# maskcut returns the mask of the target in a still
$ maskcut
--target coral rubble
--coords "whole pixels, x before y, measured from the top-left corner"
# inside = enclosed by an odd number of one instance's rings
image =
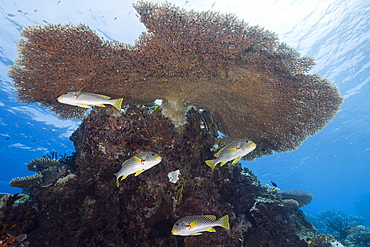
[[[305,139],[324,127],[334,116],[343,102],[336,86],[329,81],[308,73],[314,64],[313,59],[301,56],[295,50],[280,42],[275,34],[257,26],[251,26],[232,15],[209,11],[205,12],[186,11],[168,3],[160,4],[139,1],[133,5],[147,29],[147,33],[142,34],[134,46],[112,41],[103,40],[90,28],[84,25],[55,25],[35,26],[24,29],[21,34],[24,38],[19,41],[19,57],[9,71],[9,76],[13,78],[19,99],[25,102],[39,102],[43,105],[50,107],[60,116],[69,118],[80,117],[83,112],[79,108],[57,103],[57,97],[66,92],[79,90],[124,98],[126,104],[145,104],[162,98],[167,113],[178,125],[185,124],[183,106],[194,106],[212,112],[221,132],[228,135],[232,139],[248,138],[258,144],[256,150],[249,155],[249,159],[278,152],[290,151],[298,148]]]
[[[188,123],[181,129],[175,128],[171,121],[158,111],[150,112],[147,107],[132,106],[120,113],[111,107],[101,108],[94,108],[71,137],[76,148],[75,163],[78,167],[76,171],[59,179],[59,185],[54,182],[47,186],[33,187],[29,192],[28,206],[32,208],[37,226],[26,232],[30,246],[176,246],[231,246],[306,246],[306,238],[314,238],[317,232],[306,220],[300,209],[285,206],[281,197],[276,191],[270,191],[261,186],[255,175],[247,168],[242,169],[240,163],[215,168],[213,172],[203,161],[214,156],[211,149],[216,140],[211,133],[205,134],[201,127],[201,114],[194,110],[190,110],[187,115]],[[182,237],[171,235],[171,228],[178,219],[191,215],[208,215],[213,214],[218,218],[227,214],[230,218],[230,230],[220,229],[212,233],[204,233],[198,236]],[[115,173],[119,171],[122,163],[130,157],[143,151],[157,152],[162,158],[162,162],[138,176],[128,176],[117,188]]]

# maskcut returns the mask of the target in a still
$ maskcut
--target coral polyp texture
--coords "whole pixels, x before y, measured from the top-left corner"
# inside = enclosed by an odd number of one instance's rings
[[[257,26],[250,26],[233,15],[209,11],[205,12],[188,11],[177,7],[169,3],[160,4],[138,1],[134,6],[147,30],[138,39],[135,45],[131,46],[117,41],[107,41],[100,37],[90,28],[84,25],[57,25],[33,26],[25,29],[20,33],[24,38],[19,41],[19,57],[8,73],[13,78],[19,99],[25,102],[38,102],[53,109],[59,116],[67,118],[81,117],[83,111],[75,107],[59,104],[56,99],[59,95],[71,91],[83,90],[89,92],[124,98],[125,104],[144,104],[159,99],[176,107],[174,111],[183,115],[182,106],[192,106],[212,112],[221,132],[233,139],[247,138],[258,144],[256,150],[250,154],[250,158],[296,149],[305,139],[324,127],[334,116],[343,102],[336,86],[331,82],[308,72],[314,65],[313,59],[301,56],[295,50],[280,42],[275,34]],[[180,121],[184,116],[173,116]]]

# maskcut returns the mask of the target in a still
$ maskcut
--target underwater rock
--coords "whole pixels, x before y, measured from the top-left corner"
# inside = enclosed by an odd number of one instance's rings
[[[75,171],[49,186],[39,186],[29,191],[29,199],[26,205],[32,208],[38,226],[26,232],[30,246],[136,246],[142,247],[165,246],[181,247],[186,246],[223,246],[227,247],[242,246],[306,246],[306,239],[314,236],[317,232],[299,209],[284,206],[280,195],[261,186],[256,176],[247,168],[242,169],[240,163],[218,167],[211,171],[204,161],[213,157],[215,138],[211,133],[205,134],[201,126],[202,122],[200,113],[194,110],[187,112],[187,122],[182,129],[176,129],[170,120],[162,115],[160,111],[150,112],[147,107],[132,106],[120,112],[111,107],[101,108],[94,108],[71,137],[76,148]],[[206,232],[198,236],[180,237],[171,235],[171,228],[178,219],[190,215],[214,215],[218,218],[228,214],[230,221],[230,230],[217,228],[215,232]],[[123,162],[134,155],[146,151],[155,152],[163,158],[161,163],[137,176],[128,176],[117,188],[115,174],[119,171]],[[168,176],[175,171],[177,175]]]

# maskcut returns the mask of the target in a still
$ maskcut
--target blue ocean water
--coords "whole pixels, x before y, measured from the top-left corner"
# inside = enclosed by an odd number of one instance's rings
[[[315,58],[317,65],[313,71],[334,82],[339,88],[345,99],[340,111],[333,121],[316,135],[308,138],[298,150],[288,153],[279,153],[250,162],[243,162],[243,165],[249,168],[256,174],[263,184],[269,184],[272,180],[282,189],[297,189],[309,191],[315,195],[311,204],[302,208],[306,212],[315,213],[323,210],[334,209],[342,210],[348,214],[357,214],[355,201],[358,196],[370,195],[370,131],[369,127],[370,97],[370,43],[370,2],[365,0],[341,1],[282,0],[280,1],[266,0],[255,3],[248,1],[177,1],[172,1],[183,8],[199,10],[214,10],[224,12],[231,12],[253,25],[260,25],[278,33],[281,39],[305,55]],[[36,104],[24,104],[17,100],[11,80],[6,75],[7,67],[12,64],[16,58],[16,44],[21,29],[31,25],[50,23],[85,23],[106,39],[113,39],[132,44],[144,28],[139,22],[131,5],[133,1],[108,0],[108,1],[41,0],[36,3],[24,1],[8,1],[0,4],[0,130],[0,192],[17,193],[20,189],[9,187],[8,182],[14,177],[34,174],[26,169],[26,164],[33,159],[42,157],[52,151],[69,155],[75,150],[68,138],[80,121],[62,120],[57,118],[55,114]]]

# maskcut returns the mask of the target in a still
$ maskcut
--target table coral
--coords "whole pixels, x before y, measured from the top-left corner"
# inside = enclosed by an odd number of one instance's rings
[[[159,99],[163,99],[164,104],[172,107],[169,113],[176,120],[176,124],[184,124],[184,112],[181,107],[192,105],[212,112],[221,132],[233,139],[247,138],[257,143],[257,149],[249,155],[249,159],[269,154],[297,149],[304,140],[324,127],[334,116],[343,102],[336,86],[330,81],[308,73],[314,64],[313,59],[301,56],[295,50],[280,42],[275,34],[257,26],[250,26],[233,15],[209,11],[205,12],[186,11],[169,3],[157,4],[140,1],[133,5],[147,29],[139,38],[133,47],[116,41],[107,41],[100,37],[90,28],[84,25],[72,25],[48,24],[44,26],[35,26],[24,29],[21,34],[24,38],[19,41],[19,57],[9,71],[9,76],[13,78],[19,99],[25,102],[38,102],[53,109],[59,116],[68,118],[81,117],[83,112],[78,108],[60,104],[56,100],[58,96],[66,92],[81,90],[117,97],[124,97],[126,104],[144,104]]]

